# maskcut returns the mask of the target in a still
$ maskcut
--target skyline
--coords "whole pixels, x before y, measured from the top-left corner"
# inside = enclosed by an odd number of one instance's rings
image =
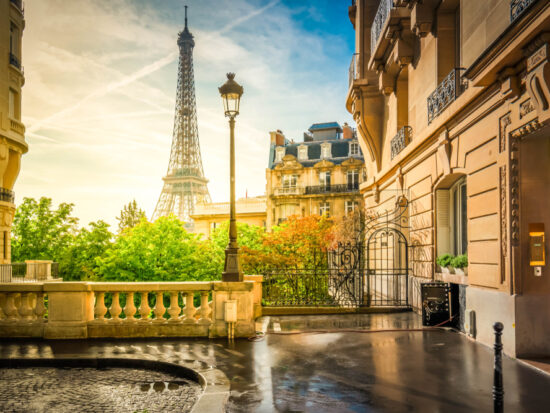
[[[237,164],[237,197],[264,195],[270,131],[282,128],[287,137],[300,141],[303,132],[313,123],[329,121],[353,122],[343,105],[347,88],[347,70],[353,49],[353,29],[347,18],[348,1],[334,2],[259,1],[241,0],[231,2],[231,9],[218,8],[212,16],[213,1],[144,1],[96,2],[47,0],[27,2],[23,49],[26,83],[23,89],[23,114],[29,151],[23,158],[21,170],[15,189],[17,205],[26,197],[50,196],[54,203],[73,202],[81,227],[101,218],[114,226],[121,207],[135,199],[150,218],[159,196],[170,153],[177,79],[177,35],[184,25],[184,3],[189,6],[189,29],[195,37],[194,63],[200,143],[204,168],[213,202],[225,202],[229,200],[228,169],[228,150],[229,130],[217,88],[224,82],[226,72],[237,72],[236,80],[245,87],[236,126]]]

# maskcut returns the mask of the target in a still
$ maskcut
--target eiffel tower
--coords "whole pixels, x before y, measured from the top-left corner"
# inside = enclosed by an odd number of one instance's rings
[[[187,6],[185,6],[185,29],[179,33],[177,42],[180,51],[178,73],[177,93],[172,143],[169,163],[162,190],[152,218],[154,220],[162,216],[174,215],[185,222],[188,229],[193,229],[193,223],[190,216],[194,211],[195,205],[199,202],[211,202],[207,185],[208,181],[204,176],[198,135],[192,49],[195,44],[193,37],[188,28],[187,17]]]

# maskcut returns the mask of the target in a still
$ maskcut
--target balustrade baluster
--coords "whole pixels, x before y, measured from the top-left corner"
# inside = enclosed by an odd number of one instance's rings
[[[184,323],[193,324],[197,322],[194,316],[197,310],[196,309],[194,305],[194,293],[192,292],[186,292],[186,304],[184,310],[185,315],[184,319]]]
[[[4,309],[4,311],[9,321],[14,321],[18,319],[18,315],[19,315],[17,307],[15,304],[17,293],[7,293],[6,302]]]
[[[140,317],[140,322],[148,322],[151,310],[151,309],[148,303],[148,292],[141,292],[141,303],[139,309]]]
[[[134,317],[135,314],[137,310],[134,303],[134,292],[127,292],[126,295],[126,303],[124,308],[125,320],[127,322],[133,322],[137,320]]]
[[[46,310],[44,303],[44,293],[40,292],[36,293],[36,304],[34,309],[34,313],[36,317],[39,321],[43,321]]]
[[[0,293],[0,320],[3,320],[7,318],[6,313],[5,315],[4,309],[6,301],[6,294],[2,293]]]
[[[170,317],[169,321],[171,322],[175,322],[180,320],[179,316],[181,312],[181,309],[178,302],[179,294],[178,292],[170,292],[170,306],[168,310]]]
[[[198,321],[199,324],[209,324],[211,323],[210,316],[211,311],[212,311],[208,301],[209,295],[208,291],[202,291],[201,294],[201,304],[199,314],[200,312],[200,317]]]
[[[166,309],[163,303],[163,292],[157,292],[156,295],[156,302],[154,310],[155,317],[154,322],[163,322],[165,321],[163,317],[165,312],[166,312]]]
[[[34,312],[30,302],[31,297],[31,293],[27,292],[21,294],[21,298],[20,303],[18,310],[19,313],[22,319],[28,321],[33,320],[34,316]]]
[[[113,322],[118,322],[122,320],[118,316],[122,313],[122,309],[119,302],[119,297],[120,293],[119,292],[115,292],[113,293],[112,294],[112,304],[109,310],[111,317],[111,318]]]
[[[105,321],[104,317],[107,311],[107,307],[105,306],[104,299],[105,292],[97,292],[95,293],[96,297],[96,300],[94,312],[97,321]]]

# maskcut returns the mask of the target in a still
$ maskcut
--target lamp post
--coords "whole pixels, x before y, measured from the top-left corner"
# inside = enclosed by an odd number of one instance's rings
[[[235,149],[234,136],[235,118],[239,113],[240,99],[243,93],[243,87],[234,81],[235,73],[227,73],[227,82],[218,89],[222,97],[224,106],[225,116],[229,118],[230,134],[230,215],[229,238],[229,243],[225,251],[225,260],[224,271],[222,274],[222,281],[238,282],[243,280],[243,275],[240,264],[239,251],[237,240],[236,212],[235,207]]]

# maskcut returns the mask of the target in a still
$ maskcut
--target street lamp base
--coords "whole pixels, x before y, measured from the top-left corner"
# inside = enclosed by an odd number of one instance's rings
[[[242,282],[244,279],[240,264],[239,253],[239,248],[231,247],[228,246],[225,251],[225,262],[224,271],[222,274],[222,281],[227,282]]]

